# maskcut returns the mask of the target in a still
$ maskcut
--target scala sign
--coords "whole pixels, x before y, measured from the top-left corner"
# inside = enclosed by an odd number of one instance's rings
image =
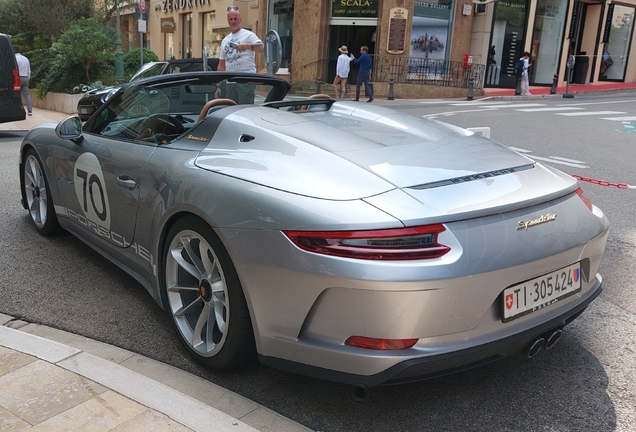
[[[141,13],[145,13],[146,11],[146,0],[139,0],[139,9]]]
[[[335,18],[353,17],[360,18],[376,18],[378,13],[378,0],[332,0],[332,17]]]

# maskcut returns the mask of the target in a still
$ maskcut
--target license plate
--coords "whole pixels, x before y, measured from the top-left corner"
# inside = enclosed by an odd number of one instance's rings
[[[504,290],[502,297],[503,305],[503,316],[502,321],[507,322],[546,307],[581,290],[580,264],[578,262],[567,267],[519,284],[510,287]]]
[[[80,111],[82,114],[86,114],[88,113],[88,109],[84,108],[81,108]]]

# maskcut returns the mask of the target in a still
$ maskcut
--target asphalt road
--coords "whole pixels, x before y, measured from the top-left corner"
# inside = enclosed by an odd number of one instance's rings
[[[113,344],[175,366],[234,391],[318,431],[630,431],[636,423],[636,292],[633,281],[636,232],[633,217],[636,190],[584,184],[585,193],[608,214],[612,227],[602,267],[605,291],[580,318],[567,328],[560,342],[550,351],[541,353],[532,359],[514,358],[458,374],[414,384],[375,388],[369,400],[363,403],[351,399],[349,386],[312,379],[257,365],[232,373],[214,373],[201,368],[184,354],[168,317],[137,282],[69,234],[47,239],[36,234],[19,202],[19,182],[17,162],[20,135],[0,132],[0,286],[0,311],[30,322],[40,323]],[[430,115],[461,126],[491,126],[494,140],[532,152],[531,156],[564,158],[583,162],[576,174],[636,185],[636,174],[631,166],[636,156],[636,134],[615,131],[623,127],[620,121],[601,120],[598,116],[558,117],[552,112],[524,112],[509,108],[485,109],[436,103],[424,105],[396,104],[400,109],[419,115]],[[619,96],[611,98],[611,110],[636,112],[633,101],[616,110]],[[556,167],[574,175],[575,167],[554,163]],[[556,109],[563,99],[540,101]],[[440,117],[438,113],[462,111]]]

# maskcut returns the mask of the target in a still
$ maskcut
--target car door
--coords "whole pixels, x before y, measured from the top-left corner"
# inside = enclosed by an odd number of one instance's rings
[[[78,227],[119,247],[127,247],[134,243],[136,217],[142,177],[146,163],[158,145],[150,132],[151,126],[156,124],[157,113],[168,112],[164,93],[146,91],[142,88],[135,88],[114,97],[97,116],[94,120],[87,123],[82,140],[68,140],[58,147],[56,155],[56,173],[64,208],[63,212]],[[151,108],[154,114],[150,115]]]

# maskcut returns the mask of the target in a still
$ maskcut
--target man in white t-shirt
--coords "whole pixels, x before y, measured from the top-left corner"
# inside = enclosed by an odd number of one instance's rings
[[[227,19],[231,32],[221,43],[221,47],[217,71],[242,72],[247,72],[256,73],[255,53],[260,53],[264,52],[264,46],[261,40],[252,31],[242,28],[241,24],[242,20],[237,6],[230,6],[227,10]],[[227,83],[226,96],[232,99],[239,104],[251,104],[254,100],[254,86],[246,84]]]

